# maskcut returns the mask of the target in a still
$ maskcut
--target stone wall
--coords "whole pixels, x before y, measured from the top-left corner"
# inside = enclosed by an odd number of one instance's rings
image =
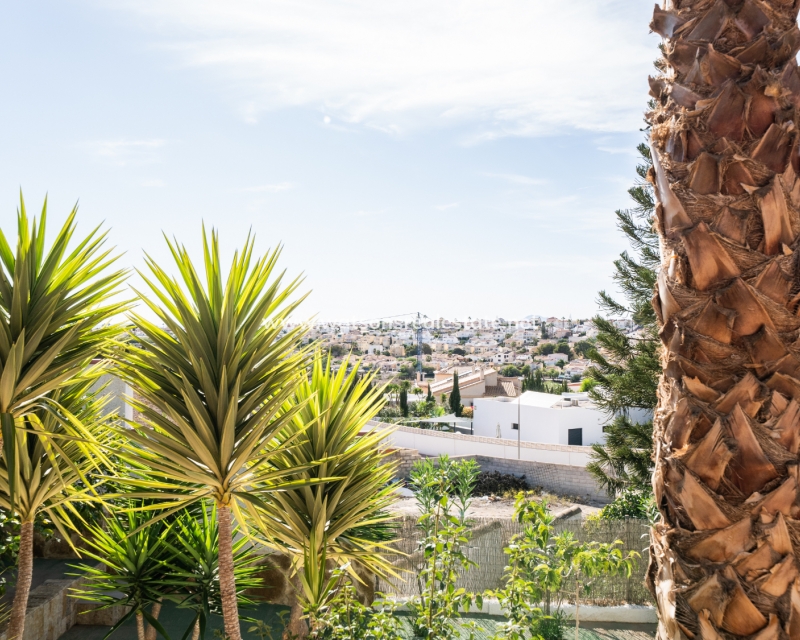
[[[483,471],[490,472],[494,471],[519,476],[525,476],[529,486],[562,496],[571,496],[585,500],[606,503],[610,501],[609,497],[584,467],[478,455],[466,455],[462,456],[449,456],[453,460],[474,459]],[[414,463],[422,458],[417,450],[396,448],[392,450],[386,460],[399,463],[395,478],[402,480],[406,480]]]
[[[460,456],[459,459],[472,458],[480,465],[482,471],[495,471],[519,476],[524,475],[530,487],[539,487],[548,492],[564,496],[570,496],[605,503],[611,501],[605,491],[601,489],[591,474],[583,467],[486,456],[475,455],[471,456]]]
[[[27,608],[23,640],[56,640],[74,625],[106,625],[111,626],[120,620],[127,611],[125,607],[116,606],[98,610],[98,603],[78,599],[72,595],[72,590],[83,588],[85,579],[81,577],[68,577],[68,578],[47,580],[30,592]],[[7,640],[6,624],[0,635],[0,640]]]
[[[388,462],[397,463],[397,469],[395,473],[395,478],[404,480],[408,478],[411,469],[414,463],[422,458],[417,450],[409,449],[397,448],[395,449],[389,449],[389,455],[384,459]]]

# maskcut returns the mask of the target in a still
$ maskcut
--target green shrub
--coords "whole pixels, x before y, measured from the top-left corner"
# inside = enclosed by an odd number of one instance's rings
[[[508,492],[516,492],[528,490],[530,488],[526,480],[525,476],[518,476],[493,471],[491,472],[479,472],[472,495],[475,496],[502,495]]]
[[[618,495],[613,502],[605,506],[600,512],[598,518],[606,520],[620,520],[632,518],[652,520],[657,512],[652,493],[648,491],[626,490]]]

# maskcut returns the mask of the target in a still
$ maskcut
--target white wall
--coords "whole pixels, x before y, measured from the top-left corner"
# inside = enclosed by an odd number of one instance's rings
[[[96,386],[105,385],[104,393],[110,396],[110,399],[104,410],[104,415],[116,411],[121,418],[129,420],[133,419],[133,408],[125,402],[125,397],[132,397],[132,389],[128,384],[119,378],[111,374],[106,374],[101,377]]]
[[[534,406],[523,404],[518,407],[518,403],[512,399],[506,402],[494,399],[480,398],[474,400],[474,412],[473,427],[475,435],[491,438],[496,437],[498,422],[501,429],[501,438],[515,440],[518,436],[517,431],[512,429],[512,423],[520,422],[521,430],[519,436],[522,441],[567,445],[569,429],[582,428],[582,445],[587,446],[605,441],[602,427],[607,421],[605,414],[596,409],[573,407],[555,408]],[[552,401],[557,402],[558,397],[554,395]]]
[[[581,467],[585,467],[590,460],[591,448],[583,447],[522,442],[518,452],[516,439],[512,440],[480,437],[407,427],[398,427],[386,439],[387,446],[393,447],[418,450],[420,454],[427,456],[437,456],[441,454],[452,456],[479,455],[514,460],[518,459],[530,461]],[[392,428],[392,425],[371,422],[369,428]]]

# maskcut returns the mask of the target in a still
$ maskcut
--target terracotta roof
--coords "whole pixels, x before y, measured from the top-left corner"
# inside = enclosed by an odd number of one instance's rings
[[[485,389],[485,397],[517,397],[517,390],[512,382],[501,382],[500,384],[493,386],[487,385]]]

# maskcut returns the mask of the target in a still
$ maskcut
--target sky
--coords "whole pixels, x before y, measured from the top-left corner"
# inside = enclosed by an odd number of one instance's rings
[[[202,223],[218,229],[227,258],[253,229],[259,252],[283,243],[281,264],[290,276],[305,274],[303,314],[325,320],[362,320],[420,311],[430,317],[519,318],[532,314],[585,317],[595,313],[597,291],[612,288],[613,259],[627,246],[615,226],[614,210],[628,206],[647,98],[647,82],[659,41],[648,29],[653,0],[380,0],[113,0],[46,0],[4,4],[0,35],[0,228],[13,232],[21,188],[29,211],[38,210],[48,195],[48,218],[53,229],[78,201],[80,231],[104,224],[126,267],[143,268],[145,251],[163,264],[170,260],[162,234],[174,236],[198,256]]]

